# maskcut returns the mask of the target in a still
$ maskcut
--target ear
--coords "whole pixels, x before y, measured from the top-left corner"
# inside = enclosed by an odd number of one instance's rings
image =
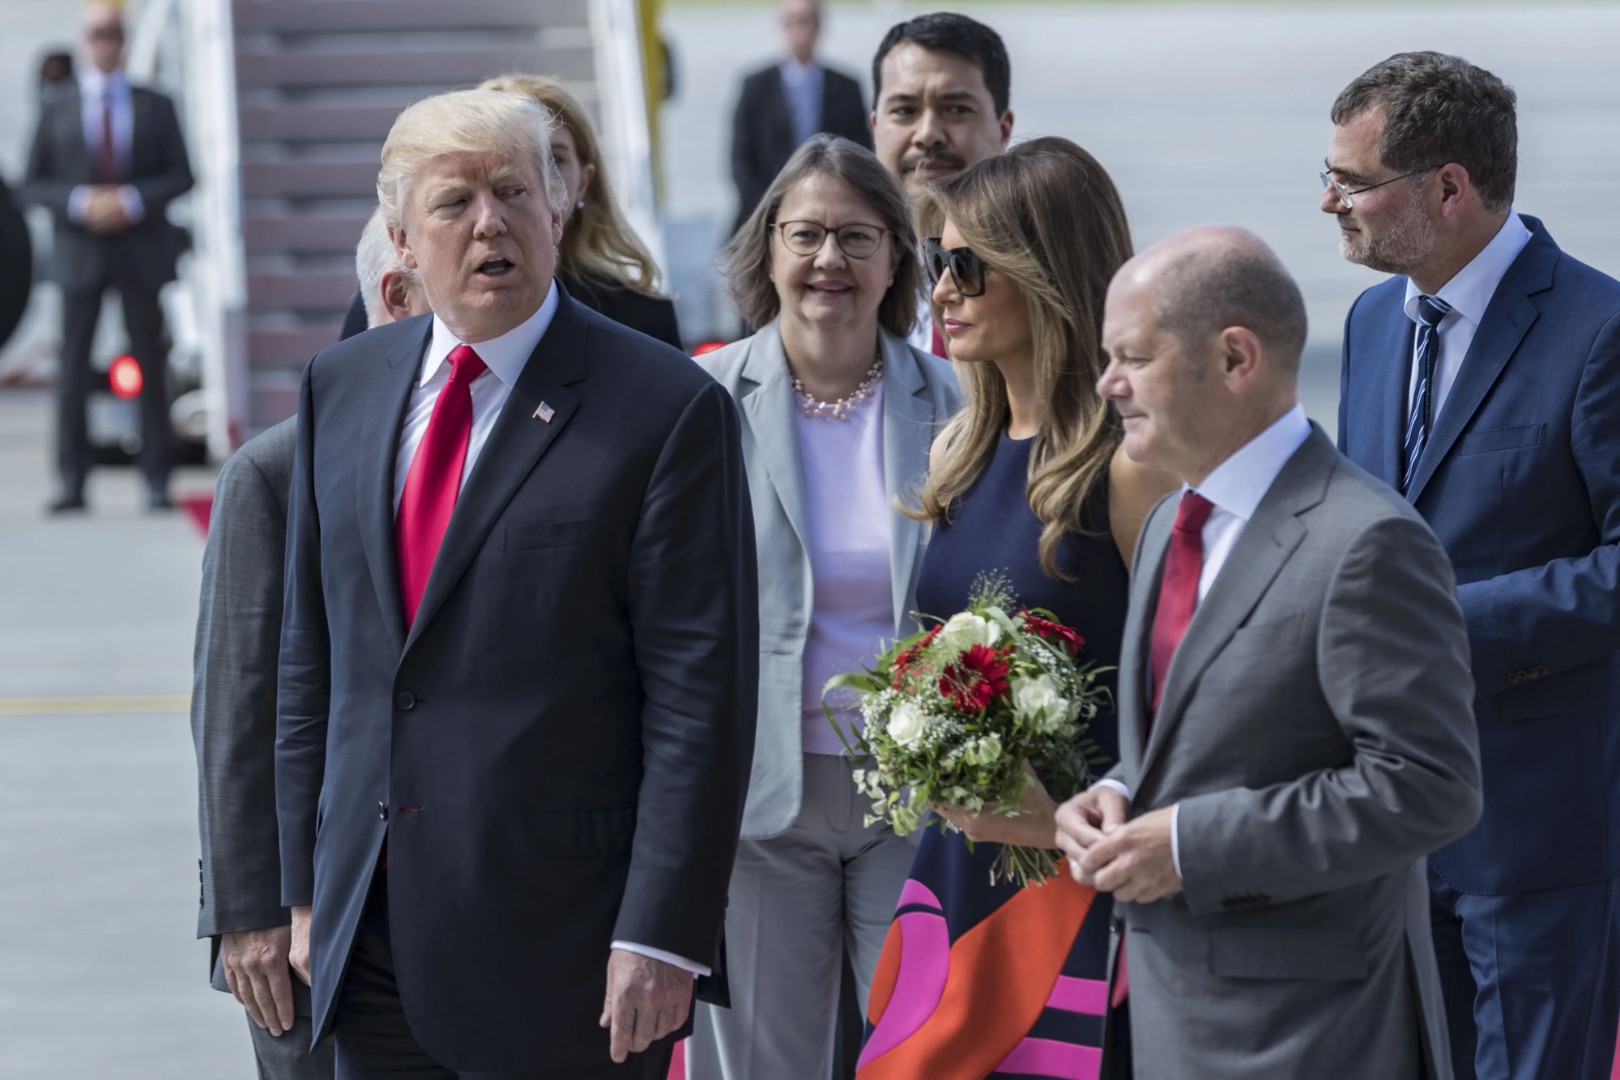
[[[550,208],[551,242],[554,248],[559,246],[562,239],[564,223],[567,213],[567,206],[557,208]]]
[[[585,198],[597,172],[597,167],[593,164],[587,164],[580,171],[580,185],[577,198],[581,200]]]
[[[1474,191],[1470,177],[1465,167],[1454,162],[1441,166],[1436,173],[1436,181],[1438,185],[1441,199],[1440,210],[1442,216],[1450,217],[1460,213]]]
[[[999,121],[1001,148],[1006,149],[1014,128],[1014,113],[1009,108],[1002,116]]]
[[[1240,389],[1250,385],[1264,369],[1264,347],[1254,332],[1246,327],[1227,327],[1217,336],[1217,345],[1221,358],[1221,378],[1232,390]]]
[[[403,221],[398,225],[389,225],[387,229],[389,237],[403,265],[411,269],[419,269]]]
[[[379,284],[380,298],[390,321],[397,321],[412,317],[410,289],[405,275],[393,269],[384,272]]]

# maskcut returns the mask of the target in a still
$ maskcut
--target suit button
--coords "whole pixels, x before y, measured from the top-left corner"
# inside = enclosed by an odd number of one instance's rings
[[[379,818],[382,820],[387,820],[388,816],[388,809],[386,803],[381,801],[377,804],[379,813]]]
[[[1518,671],[1507,672],[1506,679],[1507,683],[1511,686],[1516,685],[1522,680],[1522,674]]]
[[[1124,929],[1124,920],[1120,915],[1116,914],[1111,916],[1110,925],[1112,931],[1116,933],[1121,933]]]
[[[413,709],[416,703],[416,699],[412,693],[407,691],[402,691],[396,697],[396,704],[399,709],[406,711]]]

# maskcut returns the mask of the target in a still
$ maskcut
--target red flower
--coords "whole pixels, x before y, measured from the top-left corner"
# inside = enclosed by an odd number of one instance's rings
[[[892,684],[897,690],[902,687],[903,677],[909,673],[919,654],[931,645],[940,632],[941,627],[937,625],[925,634],[920,640],[897,655],[892,665]]]
[[[1084,647],[1085,639],[1069,626],[1042,617],[1026,611],[1024,615],[1024,629],[1042,638],[1061,642],[1073,658],[1077,657]]]
[[[985,710],[995,698],[1006,695],[1009,689],[1008,668],[1002,656],[989,646],[975,645],[966,650],[957,662],[948,666],[939,681],[938,691],[959,709],[970,713]]]

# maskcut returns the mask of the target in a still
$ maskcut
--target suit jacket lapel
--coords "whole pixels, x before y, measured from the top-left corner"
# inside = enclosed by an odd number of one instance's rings
[[[1490,391],[1539,313],[1530,296],[1550,288],[1559,250],[1537,220],[1525,218],[1533,236],[1499,283],[1452,387],[1438,415],[1406,498],[1414,503]]]
[[[1151,699],[1149,662],[1151,628],[1175,511],[1176,495],[1172,494],[1157,504],[1144,523],[1132,569],[1130,598],[1124,632],[1118,686],[1120,696],[1117,712],[1122,762],[1140,762],[1145,746],[1146,718]],[[1139,769],[1126,780],[1133,791],[1137,790],[1141,773]]]
[[[1402,480],[1405,429],[1408,407],[1408,394],[1415,337],[1415,324],[1405,315],[1404,308],[1398,303],[1389,313],[1389,323],[1376,346],[1376,361],[1381,370],[1368,385],[1380,396],[1369,412],[1373,420],[1375,457],[1368,463],[1373,466],[1369,471],[1398,491]]]
[[[1199,604],[1172,661],[1159,710],[1144,753],[1141,775],[1146,777],[1184,713],[1199,678],[1255,607],[1307,533],[1296,515],[1322,502],[1328,477],[1336,464],[1337,454],[1324,434],[1314,426],[1311,434],[1284,466],[1234,545],[1203,602]]]
[[[757,451],[786,516],[803,549],[808,552],[809,540],[800,457],[795,427],[794,404],[789,374],[777,327],[773,321],[755,335],[742,369],[741,401]]]
[[[395,650],[401,650],[406,635],[399,587],[394,495],[399,442],[406,406],[420,374],[420,361],[432,329],[431,317],[422,316],[419,333],[407,335],[390,351],[361,425],[359,442],[364,455],[357,469],[357,503],[362,542],[377,598]]]
[[[563,291],[553,320],[522,370],[458,498],[425,587],[421,604],[405,643],[407,652],[440,608],[486,540],[510,500],[578,408],[578,396],[566,387],[586,378],[590,328],[581,306]],[[535,414],[543,402],[554,410],[549,421],[540,421]]]
[[[84,101],[76,82],[59,99],[61,104],[60,123],[62,128],[60,144],[71,155],[62,172],[69,178],[81,178],[87,182],[92,179],[92,160],[90,148],[87,144],[83,116]]]
[[[886,489],[891,501],[911,499],[927,468],[929,450],[936,420],[923,371],[903,340],[883,333],[884,377],[883,442]],[[907,633],[912,585],[923,534],[921,523],[891,510],[891,572],[894,618],[897,633]]]

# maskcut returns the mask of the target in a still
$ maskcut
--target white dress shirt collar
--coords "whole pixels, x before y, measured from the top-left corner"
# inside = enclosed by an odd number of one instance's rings
[[[1293,408],[1219,465],[1195,489],[1217,508],[1245,522],[1251,520],[1258,506],[1284,466],[1309,436],[1311,428],[1302,406],[1296,403]]]
[[[109,93],[115,96],[127,94],[129,84],[126,76],[122,69],[116,69],[110,73],[103,73],[92,65],[85,65],[78,73],[77,79],[82,99],[99,101],[103,94]]]
[[[543,303],[532,316],[506,334],[471,346],[490,371],[509,389],[513,387],[553,319],[560,303],[557,285],[554,279]],[[432,332],[429,344],[423,358],[417,386],[425,387],[447,361],[449,353],[462,343],[436,313],[432,321]]]
[[[1490,302],[1503,277],[1531,238],[1531,234],[1516,212],[1510,209],[1506,220],[1492,239],[1463,269],[1459,271],[1435,294],[1452,308],[1441,324],[1463,318],[1476,327],[1481,323]],[[1416,323],[1418,299],[1424,294],[1409,277],[1406,284],[1404,309],[1409,319]]]

